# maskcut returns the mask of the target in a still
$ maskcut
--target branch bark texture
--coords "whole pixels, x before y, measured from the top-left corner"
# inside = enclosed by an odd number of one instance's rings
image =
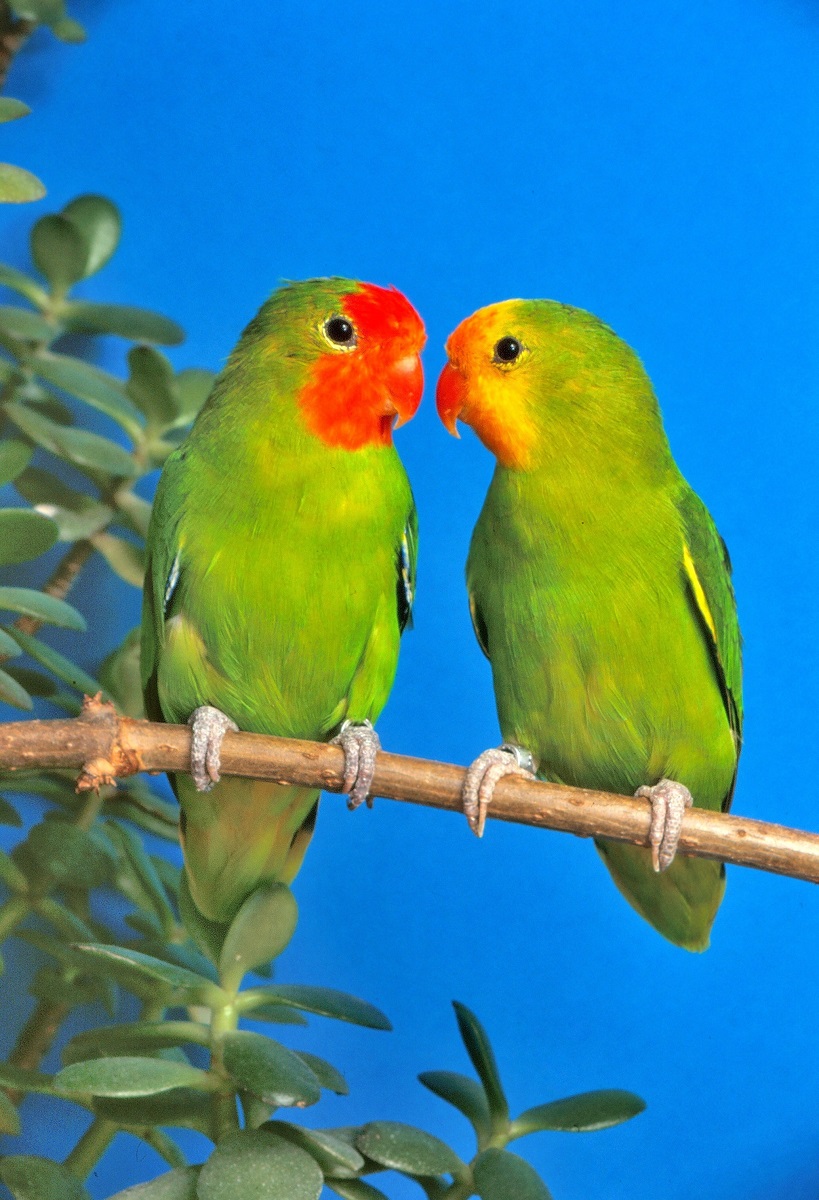
[[[52,768],[79,770],[78,791],[94,789],[139,771],[185,771],[189,769],[190,728],[151,723],[118,716],[112,706],[95,699],[87,699],[81,717],[72,720],[26,721],[0,725],[0,771]],[[499,783],[489,810],[489,818],[647,846],[650,808],[646,801],[612,794],[508,777]],[[775,824],[694,808],[685,814],[679,846],[680,852],[819,883],[819,835]],[[338,746],[245,733],[227,733],[221,750],[222,775],[238,775],[340,792],[342,786],[344,755]],[[375,796],[458,812],[464,770],[458,766],[380,752],[372,788]]]

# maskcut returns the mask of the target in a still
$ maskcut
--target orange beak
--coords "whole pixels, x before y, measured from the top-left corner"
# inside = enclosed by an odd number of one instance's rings
[[[408,354],[391,364],[387,374],[387,390],[397,417],[395,424],[396,428],[408,422],[416,413],[422,397],[424,384],[423,370],[419,354]]]
[[[467,382],[463,375],[449,360],[444,367],[438,381],[436,392],[436,403],[439,416],[446,428],[453,436],[458,437],[457,422],[466,404]]]

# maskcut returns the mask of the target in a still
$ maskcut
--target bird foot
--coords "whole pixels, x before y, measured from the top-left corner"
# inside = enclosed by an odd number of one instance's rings
[[[461,793],[464,813],[473,832],[479,837],[483,835],[488,807],[492,800],[495,788],[500,779],[508,774],[531,778],[535,776],[536,762],[531,752],[515,744],[505,743],[499,747],[487,749],[471,764],[466,773]]]
[[[649,836],[654,872],[666,871],[676,856],[684,812],[693,805],[692,793],[683,785],[670,779],[663,779],[653,786],[643,785],[634,793],[637,798],[646,798],[650,801],[652,810]]]
[[[238,725],[217,708],[205,704],[194,710],[187,722],[192,728],[191,749],[191,774],[198,792],[209,792],[220,779],[220,755],[223,738],[228,730],[238,732]]]
[[[345,755],[345,768],[342,790],[348,794],[348,810],[353,811],[366,801],[367,807],[372,809],[373,799],[369,794],[373,779],[377,754],[381,747],[380,740],[370,721],[356,722],[345,720],[342,724],[338,735],[332,739],[331,744],[340,745]]]

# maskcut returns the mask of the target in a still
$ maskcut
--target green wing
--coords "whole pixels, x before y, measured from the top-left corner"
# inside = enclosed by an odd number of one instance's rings
[[[741,746],[743,717],[741,643],[734,592],[731,580],[731,565],[728,551],[705,505],[686,484],[678,502],[678,508],[683,520],[685,542],[683,570],[690,600],[711,653],[729,721],[736,743],[738,756]],[[725,803],[727,809],[731,798],[730,793]]]
[[[164,721],[159,702],[157,688],[157,675],[160,657],[165,638],[165,618],[179,576],[179,553],[177,541],[177,523],[173,513],[178,510],[172,499],[173,466],[169,458],[157,491],[147,541],[146,570],[143,598],[141,642],[141,674],[147,715],[151,721]]]

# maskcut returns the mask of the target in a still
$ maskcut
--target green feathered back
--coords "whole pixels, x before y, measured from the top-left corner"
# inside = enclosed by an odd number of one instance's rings
[[[348,280],[324,280],[291,286],[275,293],[244,333],[186,442],[168,459],[159,484],[148,539],[148,565],[143,614],[142,669],[149,716],[183,724],[198,705],[214,704],[246,731],[321,740],[332,738],[343,720],[376,719],[386,701],[396,669],[400,633],[407,618],[415,569],[415,512],[408,478],[392,445],[352,451],[330,447],[306,430],[295,398],[321,348],[315,330],[357,284]],[[228,921],[249,892],[262,881],[290,882],[298,870],[312,831],[318,792],[242,779],[224,779],[208,794],[197,793],[189,775],[178,775],[173,783],[182,807],[181,828],[190,890],[198,907],[210,919]]]
[[[473,623],[491,662],[503,738],[525,745],[537,756],[541,777],[570,785],[629,794],[666,776],[687,785],[699,807],[726,809],[734,789],[742,720],[740,641],[727,555],[708,511],[681,476],[671,456],[650,382],[635,354],[594,316],[541,300],[507,304],[503,329],[526,347],[509,393],[511,414],[522,428],[537,430],[525,470],[498,465],[473,536],[467,568]],[[721,864],[679,855],[666,873],[654,874],[648,850],[604,841],[597,845],[621,892],[667,938],[690,949],[704,949],[725,887]],[[504,404],[505,376],[499,373],[494,383],[498,405]]]

